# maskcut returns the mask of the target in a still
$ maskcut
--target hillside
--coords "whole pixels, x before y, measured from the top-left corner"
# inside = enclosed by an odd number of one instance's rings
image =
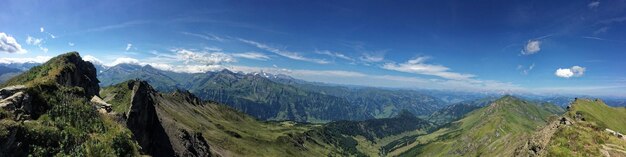
[[[511,96],[504,96],[485,107],[471,112],[461,119],[428,135],[420,137],[416,141],[404,148],[400,149],[392,154],[399,154],[402,156],[503,156],[512,156],[515,150],[519,145],[523,145],[525,140],[536,130],[546,125],[549,117],[554,114],[547,111],[540,105],[536,104]]]
[[[464,117],[464,115],[470,112],[483,107],[498,99],[493,97],[481,98],[483,99],[472,100],[455,103],[437,111],[436,111],[429,116],[428,119],[431,122],[438,125],[441,125],[452,122]]]
[[[547,156],[626,156],[626,138],[617,136],[626,132],[626,121],[623,120],[626,116],[626,108],[620,107],[608,107],[605,103],[598,99],[594,100],[586,99],[576,99],[570,106],[569,110],[565,115],[564,122],[558,129],[551,138],[546,151],[541,153]],[[616,135],[607,129],[617,132]]]
[[[152,143],[167,143],[172,146],[170,150],[159,154],[173,153],[180,155],[186,152],[198,152],[189,150],[189,146],[184,145],[186,138],[180,138],[189,134],[206,145],[192,150],[202,150],[207,154],[223,156],[336,156],[367,154],[367,149],[361,149],[363,144],[371,144],[385,138],[387,142],[378,142],[387,145],[393,139],[398,139],[405,136],[389,137],[403,133],[413,136],[423,135],[430,126],[428,122],[417,118],[408,112],[393,118],[361,121],[346,121],[334,122],[323,125],[301,124],[289,121],[277,122],[261,122],[245,114],[214,102],[203,101],[189,92],[179,90],[172,93],[159,93],[152,89],[148,83],[143,81],[129,81],[105,88],[100,92],[104,100],[112,104],[113,111],[119,118],[128,117],[127,125],[136,136],[145,138],[139,138],[139,143],[147,154],[155,154],[149,150],[168,150]],[[138,117],[156,117],[154,122],[148,122],[148,126],[138,127],[133,126],[144,124],[145,118],[136,123],[128,123],[133,121],[132,114],[137,105],[154,107],[154,114],[143,112],[152,110],[140,110],[137,115],[150,115]],[[149,132],[146,128],[162,130],[162,132]],[[140,104],[136,103],[139,94],[142,100]],[[380,150],[382,146],[369,146]],[[163,136],[168,138],[150,138]],[[259,149],[259,145],[263,145],[263,149]],[[152,134],[147,137],[143,134]]]
[[[132,137],[131,132],[115,120],[97,112],[94,108],[95,104],[89,101],[93,96],[98,94],[99,88],[93,65],[88,62],[83,61],[78,53],[70,52],[56,57],[41,65],[35,67],[7,81],[0,90],[0,140],[0,154],[11,156],[24,156],[28,155],[39,156],[92,156],[115,155],[138,155],[139,147]]]

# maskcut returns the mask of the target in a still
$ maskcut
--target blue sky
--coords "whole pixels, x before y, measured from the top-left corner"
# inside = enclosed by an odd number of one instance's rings
[[[41,61],[48,57],[69,51],[79,51],[84,58],[109,66],[121,63],[148,64],[161,69],[182,72],[200,72],[225,68],[247,72],[263,71],[286,74],[306,80],[332,83],[390,87],[442,89],[470,91],[552,93],[617,96],[626,96],[626,25],[626,0],[574,1],[410,1],[343,1],[330,3],[319,1],[183,1],[179,2],[143,1],[62,1],[7,0],[0,7],[0,58],[0,62]]]

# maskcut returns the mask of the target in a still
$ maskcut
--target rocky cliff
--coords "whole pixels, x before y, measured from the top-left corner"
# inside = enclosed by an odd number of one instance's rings
[[[130,104],[130,108],[125,115],[126,119],[126,125],[133,133],[135,138],[142,147],[142,151],[147,154],[155,156],[211,156],[210,148],[201,133],[194,133],[188,129],[166,120],[169,119],[168,115],[163,113],[162,108],[163,103],[160,100],[165,99],[146,82],[137,80],[127,82],[128,89],[132,89]],[[187,92],[178,91],[176,95],[186,102],[192,104],[200,104],[199,99]],[[187,105],[185,104],[177,104],[180,105]]]

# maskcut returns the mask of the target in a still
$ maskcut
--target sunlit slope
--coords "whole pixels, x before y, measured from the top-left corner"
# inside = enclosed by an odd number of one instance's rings
[[[504,96],[487,106],[469,113],[463,118],[429,135],[420,137],[413,143],[408,146],[412,149],[400,149],[390,154],[400,154],[400,156],[512,156],[516,147],[524,143],[526,138],[537,129],[545,125],[548,117],[554,114],[545,109],[546,106],[536,104],[510,96]]]
[[[626,130],[626,108],[620,107],[610,107],[600,100],[577,99],[570,105],[570,109],[565,115],[569,122],[560,126],[552,138],[548,146],[548,151],[543,155],[548,156],[626,156],[626,138],[621,138],[613,134],[605,129],[609,129],[623,134]]]

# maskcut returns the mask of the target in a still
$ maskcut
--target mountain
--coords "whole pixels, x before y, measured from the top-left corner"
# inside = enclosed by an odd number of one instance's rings
[[[159,91],[170,92],[177,90],[176,89],[180,86],[179,82],[184,82],[185,78],[189,78],[192,76],[190,74],[169,72],[156,69],[149,65],[144,66],[133,64],[119,64],[114,66],[107,68],[98,74],[98,77],[102,80],[101,85],[104,86],[108,86],[122,82],[127,80],[139,78],[153,84],[158,85],[154,87]]]
[[[513,156],[517,147],[524,144],[527,138],[536,130],[546,125],[550,116],[558,114],[549,112],[544,108],[550,108],[511,96],[505,96],[494,101],[487,106],[471,112],[461,119],[428,135],[419,138],[405,148],[399,149],[391,154],[406,156]]]
[[[283,80],[283,83],[313,92],[317,92],[342,98],[362,108],[373,117],[382,118],[392,117],[403,110],[407,110],[410,112],[419,116],[424,116],[428,115],[446,105],[445,102],[441,101],[440,99],[411,90],[387,89],[368,87],[350,87],[307,82],[303,81],[297,81],[293,79],[287,79],[288,81]]]
[[[178,90],[172,93],[160,93],[154,90],[147,82],[134,80],[103,88],[101,93],[103,100],[112,104],[112,114],[122,119],[126,119],[126,124],[133,133],[143,150],[147,154],[159,154],[185,156],[195,152],[194,156],[205,156],[209,155],[226,156],[330,156],[365,155],[374,148],[374,154],[378,154],[383,146],[391,147],[402,143],[389,143],[406,136],[392,136],[403,134],[414,138],[425,133],[432,125],[426,121],[418,118],[406,110],[394,118],[375,119],[362,121],[339,121],[322,125],[310,124],[303,124],[289,121],[273,122],[263,122],[224,105],[209,101],[204,101],[187,91]],[[259,149],[258,145],[263,145],[263,149]]]
[[[392,117],[405,109],[419,116],[426,116],[445,105],[441,100],[414,91],[371,88],[356,88],[324,85],[295,79],[285,75],[275,75],[262,72],[245,74],[232,72],[228,70],[193,74],[169,72],[155,69],[149,66],[127,65],[121,65],[110,68],[99,74],[99,79],[103,80],[102,86],[106,86],[126,80],[139,78],[147,81],[159,91],[170,92],[179,89],[188,90],[204,100],[214,101],[228,105],[238,110],[263,120],[292,120],[302,122],[328,122],[338,120],[361,120],[375,118],[385,118]]]
[[[475,110],[483,107],[491,103],[497,99],[496,97],[489,97],[475,100],[464,101],[450,105],[431,114],[428,118],[429,121],[435,124],[439,125],[443,125],[457,120],[464,117],[468,113]]]
[[[99,89],[94,67],[91,63],[83,61],[78,53],[72,52],[60,55],[13,78],[4,83],[0,92],[0,154],[10,156],[73,156],[138,155],[139,147],[133,139],[130,131],[110,117],[104,116],[94,109],[95,104],[88,100],[98,95]]]
[[[15,76],[16,76],[22,72],[22,70],[15,68],[13,68],[5,66],[0,65],[0,83],[2,83]]]
[[[188,79],[188,83],[182,86],[204,100],[211,100],[229,105],[243,112],[264,120],[291,120],[303,122],[326,122],[336,120],[360,120],[373,118],[357,106],[341,98],[333,96],[305,90],[292,86],[274,82],[265,77],[259,75],[234,73],[228,70],[223,70],[219,72],[200,74]]]

